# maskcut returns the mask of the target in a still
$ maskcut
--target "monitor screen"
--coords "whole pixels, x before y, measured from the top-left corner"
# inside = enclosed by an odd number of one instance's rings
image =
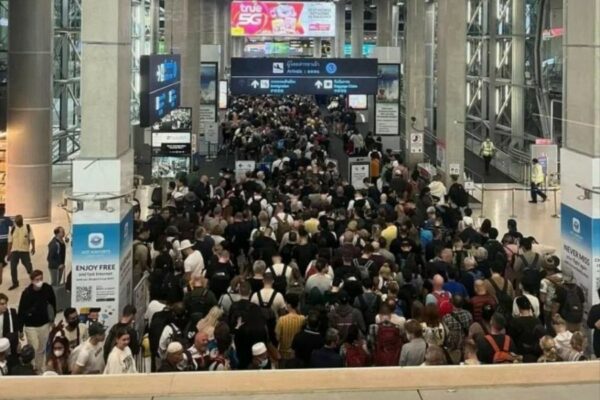
[[[348,95],[348,107],[355,110],[367,110],[368,108],[367,95],[358,94],[356,95]]]

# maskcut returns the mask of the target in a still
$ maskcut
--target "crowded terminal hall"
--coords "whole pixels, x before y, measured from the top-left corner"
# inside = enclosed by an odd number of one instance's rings
[[[34,229],[19,216],[12,222],[4,216],[0,224],[8,244],[5,250],[13,278],[10,293],[22,292],[12,308],[6,294],[0,292],[0,375],[98,374],[310,368],[337,368],[493,364],[580,361],[600,357],[600,305],[593,305],[585,316],[586,297],[570,270],[563,269],[555,248],[539,242],[511,218],[506,221],[478,220],[469,207],[469,194],[455,176],[448,189],[437,175],[427,183],[416,168],[408,168],[400,155],[382,147],[380,140],[357,134],[353,112],[337,99],[322,107],[309,96],[261,97],[237,97],[229,107],[223,127],[226,150],[242,159],[255,161],[255,168],[241,173],[223,168],[215,178],[203,174],[201,168],[177,175],[169,184],[164,205],[151,203],[149,213],[134,205],[132,271],[134,287],[143,281],[150,292],[142,313],[134,304],[123,304],[112,327],[101,322],[102,309],[64,307],[60,297],[71,297],[72,274],[66,266],[66,249],[70,245],[64,227],[56,227],[49,244],[35,243]],[[369,160],[370,172],[358,186],[339,174],[339,161],[329,154],[333,145]],[[48,273],[31,265],[30,256],[37,250],[47,254]],[[144,330],[136,329],[139,320],[144,320]],[[28,272],[18,269],[20,261]]]

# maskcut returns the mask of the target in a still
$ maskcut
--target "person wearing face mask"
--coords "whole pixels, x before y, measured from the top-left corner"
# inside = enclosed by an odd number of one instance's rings
[[[50,341],[61,336],[67,340],[69,349],[72,350],[88,339],[88,326],[80,321],[79,316],[76,309],[69,307],[63,313],[64,319],[57,324],[50,334]]]
[[[12,285],[9,288],[9,290],[15,290],[19,285],[17,268],[20,261],[23,264],[30,275],[33,269],[32,265],[31,258],[35,253],[35,240],[32,229],[29,224],[24,224],[22,215],[17,215],[15,218],[15,224],[10,230],[8,236],[8,254],[7,259],[10,260]]]
[[[55,337],[52,344],[51,351],[48,358],[46,365],[46,371],[52,371],[59,375],[69,375],[70,373],[68,362],[70,352],[68,340],[64,337]]]
[[[265,370],[272,369],[266,345],[262,342],[258,342],[252,346],[252,357],[253,355],[252,361],[248,368],[248,369],[253,370]]]
[[[21,330],[27,339],[27,342],[35,349],[35,366],[38,371],[43,370],[46,345],[50,331],[54,323],[54,318],[56,311],[56,300],[54,292],[51,286],[43,282],[43,273],[39,270],[35,270],[30,275],[31,283],[23,292],[20,299],[18,310],[18,315],[22,326]]]

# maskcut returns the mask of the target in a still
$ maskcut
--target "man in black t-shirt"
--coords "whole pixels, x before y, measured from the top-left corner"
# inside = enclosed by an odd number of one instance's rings
[[[296,358],[301,362],[303,367],[308,368],[310,364],[311,355],[313,351],[321,348],[324,344],[324,339],[319,331],[320,321],[320,316],[318,310],[313,310],[308,314],[306,328],[297,334],[294,338],[292,344],[292,349],[294,350]]]
[[[506,323],[504,316],[496,312],[492,317],[491,322],[491,334],[486,336],[494,340],[499,349],[502,350],[507,336],[505,329]],[[494,363],[495,352],[485,336],[477,339],[477,355],[482,364],[490,364]],[[509,337],[510,344],[509,349],[509,353],[517,354],[518,350],[513,340]]]

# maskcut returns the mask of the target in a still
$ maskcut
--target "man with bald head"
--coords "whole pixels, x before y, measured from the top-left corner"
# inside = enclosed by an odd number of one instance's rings
[[[200,371],[207,369],[210,356],[208,349],[209,337],[207,333],[203,332],[198,332],[194,338],[194,344],[188,349],[187,354],[191,359],[187,361],[191,368],[191,370]]]
[[[437,273],[432,279],[433,291],[426,296],[426,304],[434,304],[438,306],[438,308],[442,308],[443,305],[450,304],[452,296],[450,292],[443,290],[443,286],[445,282],[443,277]]]

